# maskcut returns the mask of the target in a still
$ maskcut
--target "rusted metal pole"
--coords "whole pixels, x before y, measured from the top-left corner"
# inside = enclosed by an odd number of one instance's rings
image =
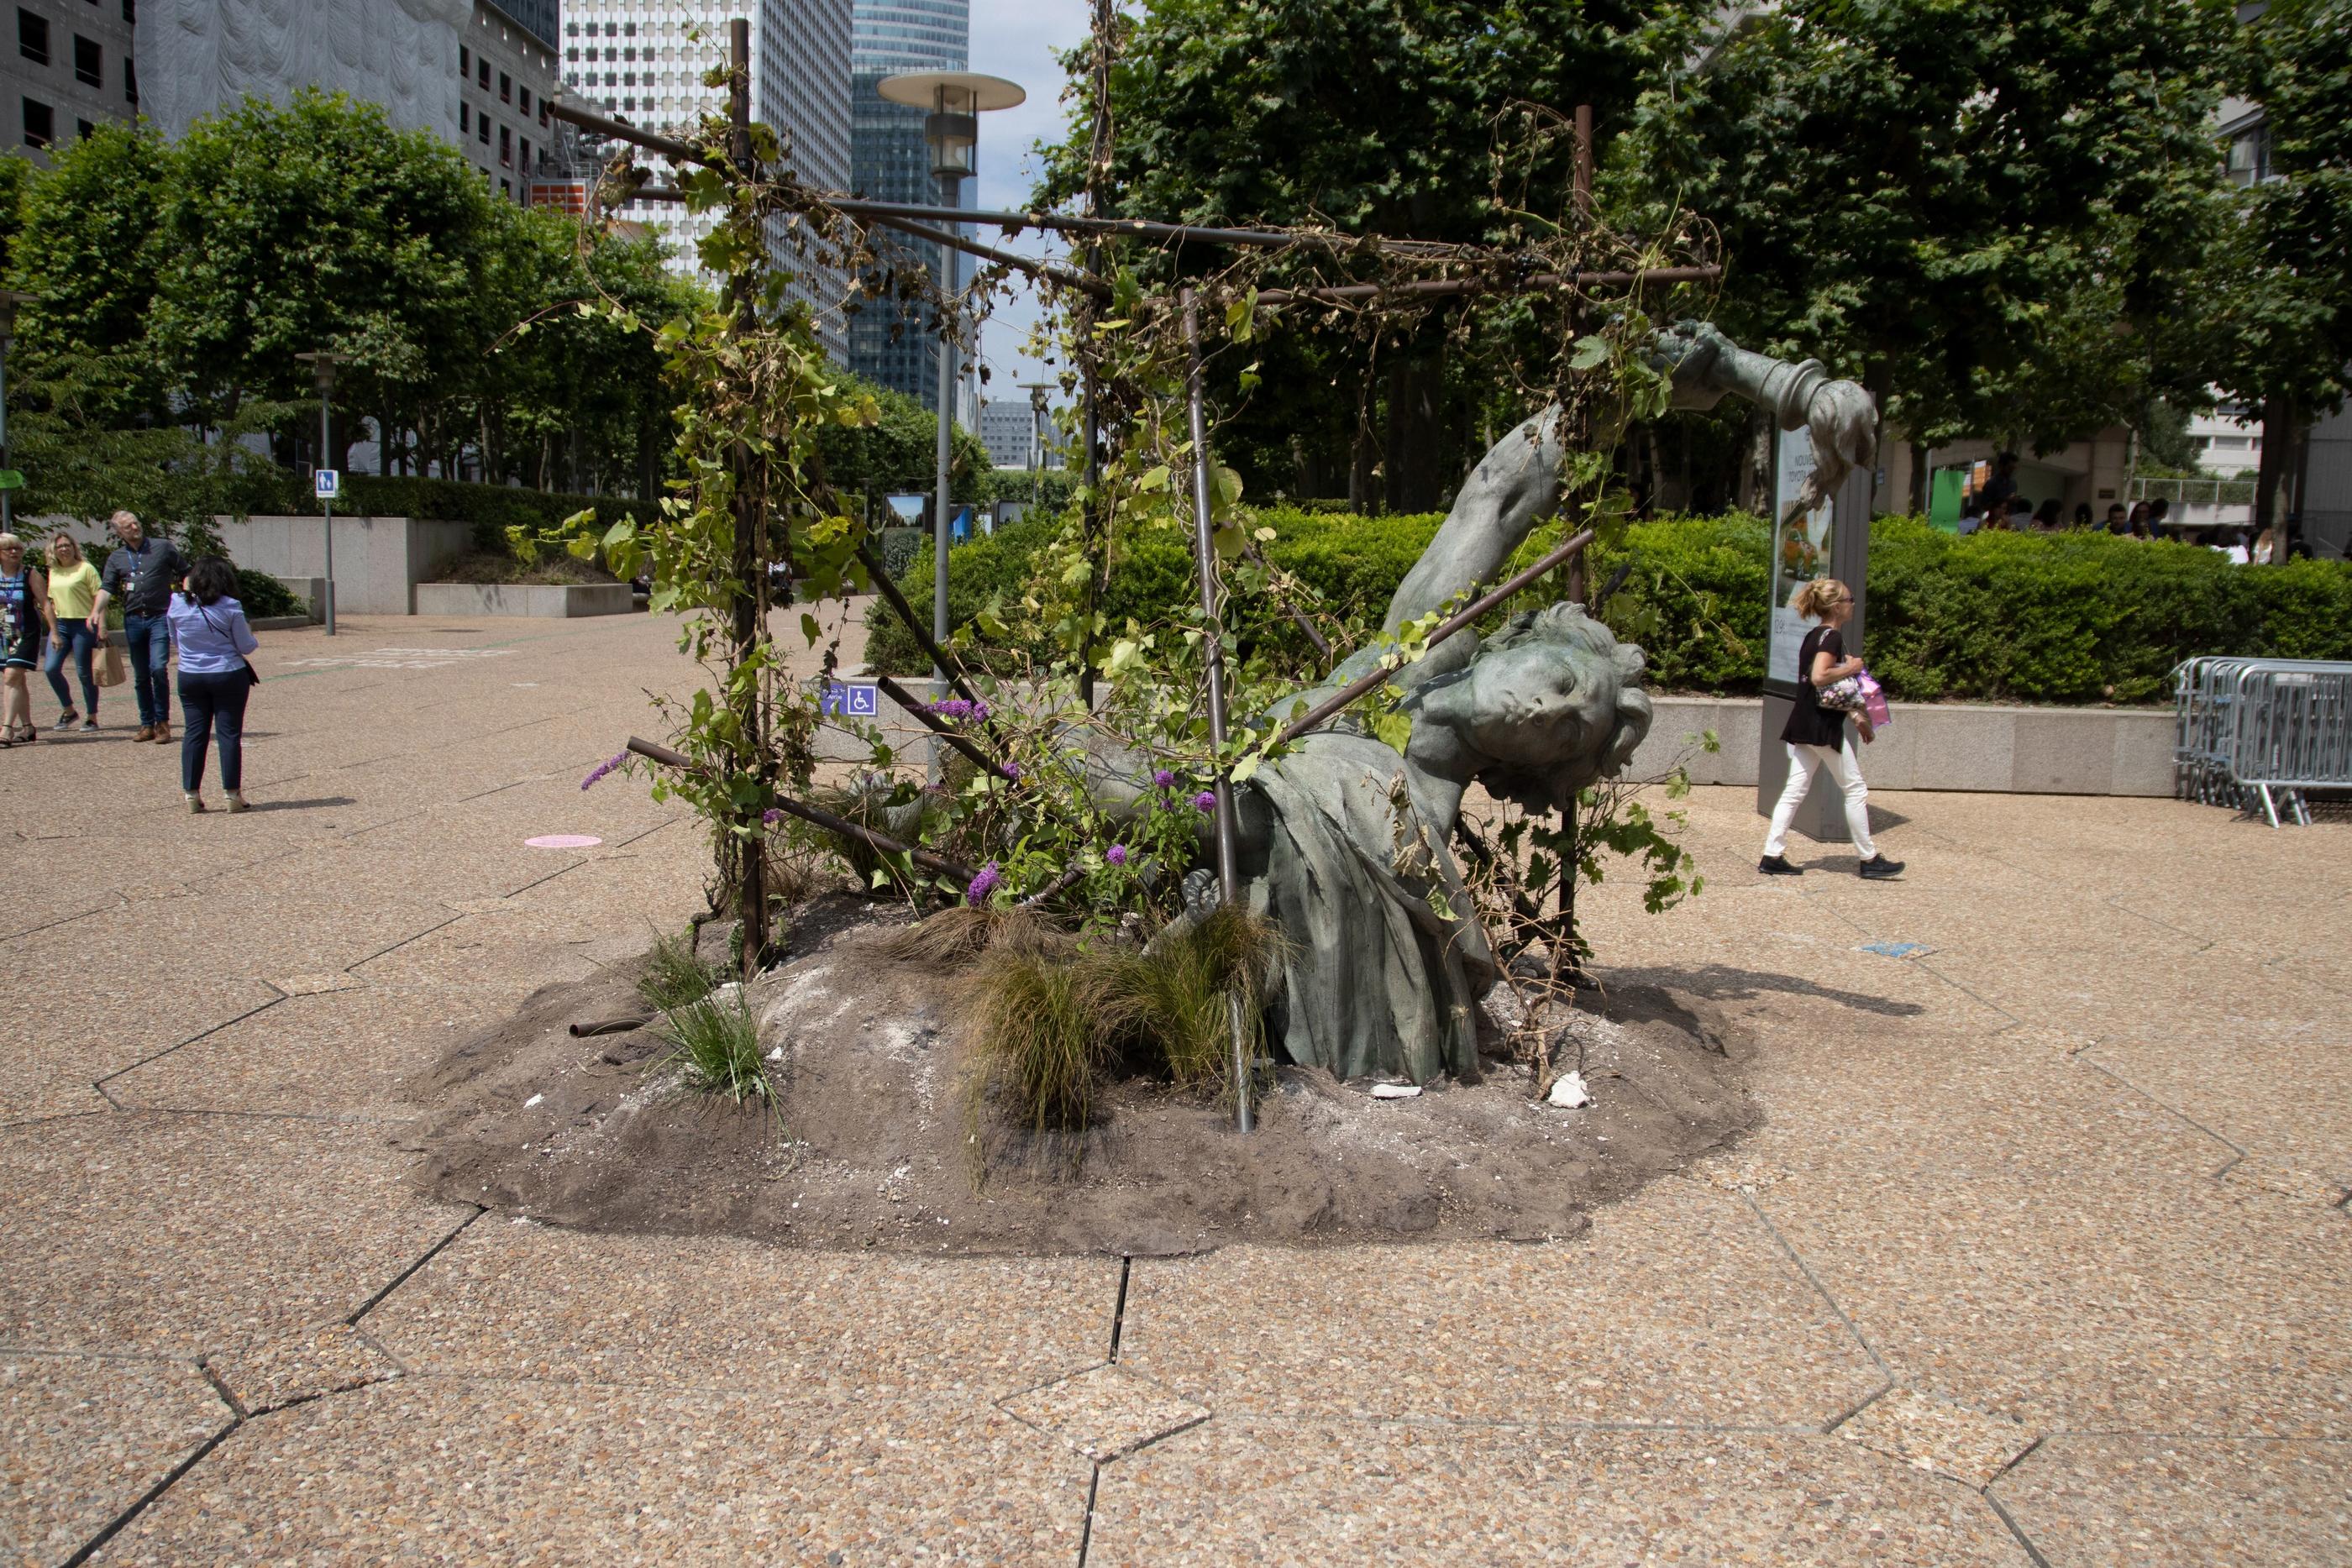
[[[1339,303],[1389,297],[1413,298],[1478,293],[1523,293],[1531,289],[1595,286],[1636,286],[1713,280],[1722,275],[1722,267],[1711,264],[1681,267],[1537,274],[1507,287],[1484,278],[1430,279],[1391,284],[1350,285],[1261,291],[1256,298],[1260,305],[1277,305],[1297,301]]]
[[[1593,110],[1589,103],[1576,105],[1573,120],[1574,161],[1572,204],[1576,217],[1589,222],[1592,215],[1593,155]]]
[[[774,809],[884,852],[906,855],[913,863],[968,883],[977,873],[971,868],[819,808],[778,794],[772,799]],[[695,766],[691,758],[671,747],[632,736],[625,747],[630,752],[683,771],[691,771]]]
[[[1186,287],[1179,296],[1188,352],[1187,391],[1190,436],[1193,453],[1194,545],[1203,617],[1207,716],[1213,745],[1221,751],[1227,740],[1219,584],[1212,518],[1210,455],[1206,440],[1202,366],[1197,303],[1193,291]],[[1221,766],[1213,779],[1217,865],[1223,907],[1239,913],[1240,904],[1235,807],[1230,777]],[[1239,986],[1228,982],[1227,993],[1237,1132],[1246,1134],[1254,1130],[1247,1032]]]
[[[765,517],[753,491],[754,460],[747,444],[740,439],[731,444],[729,460],[732,479],[734,535],[730,568],[736,590],[730,620],[732,662],[740,670],[766,633]],[[735,840],[738,861],[737,908],[742,978],[749,981],[767,962],[770,939],[763,836],[748,831]],[[737,18],[730,24],[729,131],[725,176],[731,182],[757,181],[751,131],[750,84],[751,68],[748,19]],[[765,708],[769,682],[763,674],[752,695],[734,747],[737,767],[767,780]],[[758,329],[756,291],[740,289],[735,302],[734,334],[747,338]]]

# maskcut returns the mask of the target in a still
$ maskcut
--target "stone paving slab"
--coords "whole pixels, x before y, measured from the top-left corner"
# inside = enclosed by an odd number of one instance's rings
[[[430,1074],[451,1042],[509,1014],[516,996],[512,986],[388,986],[339,974],[336,990],[290,997],[107,1082],[107,1095],[124,1108],[318,1116],[330,1119],[408,1121],[418,1114],[405,1090]]]
[[[74,1005],[66,1009],[8,1009],[0,1019],[0,1124],[106,1108],[95,1083],[279,999],[278,991],[260,980],[212,975],[160,984],[134,939],[111,937],[93,955],[65,943],[45,949],[20,967],[14,951],[5,959],[12,975],[72,975]]]
[[[1121,1364],[1217,1412],[1382,1419],[1536,1422],[1628,1422],[1778,1428],[1822,1427],[1885,1386],[1885,1377],[1740,1198],[1691,1182],[1668,1179],[1596,1214],[1589,1237],[1575,1242],[1519,1247],[1463,1244],[1314,1250],[1234,1247],[1197,1259],[1134,1261],[1123,1329]]]
[[[0,1233],[9,1239],[0,1278],[0,1343],[47,1349],[187,1356],[225,1350],[357,1311],[467,1216],[409,1195],[400,1180],[408,1160],[388,1146],[382,1129],[304,1119],[117,1113],[0,1131]]]
[[[1121,1265],[1108,1258],[924,1260],[865,1252],[800,1251],[730,1239],[584,1235],[491,1215],[469,1229],[366,1319],[371,1334],[406,1366],[424,1374],[656,1385],[753,1387],[790,1391],[952,1390],[983,1401],[999,1399],[1100,1363],[1108,1349]]]
[[[14,1563],[61,1563],[229,1424],[233,1414],[194,1362],[45,1354],[0,1349],[0,1541]]]
[[[1532,1430],[1415,1423],[1312,1421],[1222,1416],[1106,1467],[1096,1500],[1087,1564],[1361,1563],[1410,1564],[1662,1563],[1989,1565],[2026,1568],[2032,1560],[1979,1494],[1828,1437]]]
[[[2352,1563],[2352,1443],[2071,1435],[2049,1437],[1992,1489],[2052,1563],[2072,1568],[2130,1568],[2158,1563],[2211,1568],[2282,1568]]]
[[[2024,1549],[1971,1483],[1987,1477],[2049,1563],[2343,1561],[2352,1215],[2329,1206],[2352,953],[2332,936],[2352,908],[2346,826],[2280,833],[2183,802],[1882,793],[1875,805],[1903,882],[1863,884],[1843,845],[1798,845],[1808,877],[1761,879],[1752,790],[1699,789],[1683,805],[1707,891],[1663,917],[1615,876],[1580,901],[1612,982],[1677,985],[1721,1012],[1768,1119],[1749,1138],[1612,1210],[1570,1245],[1232,1251],[1132,1264],[1115,1366],[1118,1259],[929,1260],[548,1230],[421,1204],[405,1186],[414,1128],[334,1120],[398,1113],[404,1077],[547,979],[630,956],[701,901],[701,834],[635,777],[577,783],[629,733],[660,734],[642,692],[691,687],[671,623],[636,616],[562,625],[356,617],[342,638],[270,633],[247,762],[263,810],[236,819],[181,811],[173,751],[105,736],[10,756],[39,794],[0,871],[9,971],[79,993],[77,1007],[16,1009],[0,1036],[1,1339],[45,1351],[34,1437],[1,1442],[0,1548],[47,1563],[70,1555],[226,1420],[196,1354],[257,1416],[228,1435],[100,1554],[100,1561],[677,1560],[1077,1559],[1096,1451],[1103,1464],[1086,1561],[2025,1562]],[[507,652],[386,670],[301,664],[390,647]],[[522,837],[575,827],[607,840],[585,854],[526,849]],[[232,1022],[304,973],[340,984]],[[1911,958],[1860,952],[1870,940],[1925,943]],[[60,893],[58,864],[95,868]]]
[[[1076,1560],[1091,1476],[1089,1463],[1057,1441],[982,1403],[941,1396],[829,1399],[755,1392],[406,1378],[309,1403],[247,1423],[93,1559],[102,1564],[175,1564],[242,1561],[262,1542],[272,1562],[823,1563],[902,1562],[921,1554],[989,1562],[1061,1563]]]

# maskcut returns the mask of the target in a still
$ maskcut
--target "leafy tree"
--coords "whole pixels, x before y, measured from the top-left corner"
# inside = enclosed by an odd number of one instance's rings
[[[856,497],[931,490],[936,476],[937,417],[919,399],[871,385],[845,372],[840,379],[852,395],[870,398],[880,413],[872,425],[835,425],[819,432],[815,443],[827,481],[847,507]],[[957,501],[974,499],[981,476],[991,472],[992,462],[979,436],[959,425],[951,433],[950,494]]]
[[[23,225],[12,251],[9,286],[35,296],[21,318],[22,371],[31,382],[55,375],[69,385],[65,401],[91,416],[119,418],[158,412],[173,382],[168,363],[147,348],[158,271],[157,217],[172,167],[169,149],[152,132],[110,122],[55,152],[51,168],[37,174],[20,159],[0,160],[0,164],[15,171]]]
[[[618,237],[558,214],[493,204],[493,235],[477,329],[493,349],[478,359],[457,401],[472,413],[447,423],[477,428],[485,471],[541,487],[650,494],[656,452],[671,438],[669,401],[659,389],[660,357],[646,332],[626,329],[600,306],[617,305],[627,320],[653,323],[682,313],[700,299],[700,289],[666,271],[658,241]]]
[[[1606,191],[1622,217],[1655,224],[1674,204],[1716,224],[1728,271],[1717,315],[1735,334],[1776,352],[1813,354],[1872,388],[1893,420],[1922,444],[1968,430],[2048,446],[2130,415],[2151,394],[2202,399],[2201,344],[2179,328],[2197,314],[2189,294],[2216,217],[2221,174],[2209,125],[2237,57],[2232,9],[2219,0],[2085,0],[2055,8],[2032,0],[1794,0],[1747,22],[1693,73],[1672,74],[1644,93],[1632,133],[1615,144]]]
[[[1108,89],[1117,135],[1106,198],[1114,214],[1208,225],[1326,223],[1340,230],[1462,242],[1507,241],[1521,216],[1497,205],[1495,148],[1505,111],[1527,102],[1566,114],[1580,101],[1594,104],[1604,125],[1620,119],[1690,38],[1690,9],[1662,0],[1146,0],[1118,49]],[[1435,504],[1477,444],[1485,410],[1472,406],[1484,376],[1449,381],[1443,318],[1374,353],[1366,344],[1283,334],[1265,347],[1258,367],[1264,388],[1245,404],[1230,383],[1219,404],[1234,415],[1220,447],[1246,459],[1254,489],[1335,489],[1336,476],[1381,463],[1386,505],[1413,510]],[[1086,187],[1090,111],[1081,104],[1066,141],[1049,150],[1040,200],[1069,198]],[[1554,218],[1567,206],[1570,157],[1565,140],[1552,140],[1514,172]],[[1213,254],[1173,257],[1171,267],[1213,265]]]
[[[176,149],[156,228],[162,267],[151,330],[155,348],[170,360],[195,409],[209,421],[230,418],[247,396],[288,400],[311,395],[311,373],[293,355],[323,348],[353,356],[339,384],[339,402],[370,411],[402,405],[430,412],[434,398],[471,377],[483,347],[481,279],[494,267],[495,202],[458,152],[425,131],[394,131],[379,107],[305,89],[282,110],[252,99],[223,115],[195,123]],[[334,463],[343,466],[352,433],[349,423],[335,437]]]
[[[2217,255],[2198,320],[2217,339],[2218,383],[2262,413],[2266,434],[2257,486],[2256,515],[2266,522],[2275,516],[2282,480],[2303,424],[2318,413],[2339,406],[2352,384],[2352,275],[2345,262],[2346,235],[2352,235],[2352,0],[2278,0],[2248,29],[2252,56],[2252,90],[2263,105],[2269,130],[2271,178],[2244,191],[2242,217]]]

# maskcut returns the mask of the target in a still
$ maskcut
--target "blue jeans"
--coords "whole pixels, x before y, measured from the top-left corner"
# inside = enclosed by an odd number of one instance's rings
[[[84,699],[82,713],[94,718],[99,706],[99,691],[94,678],[92,659],[96,635],[86,619],[58,618],[55,635],[49,640],[44,670],[62,708],[70,711],[73,707],[71,693],[62,669],[69,649],[72,654]]]
[[[171,645],[167,618],[125,615],[123,627],[141,723],[144,726],[164,725],[170,722],[170,693],[166,670]]]
[[[184,727],[182,738],[183,789],[189,794],[198,793],[202,783],[209,733],[217,737],[222,789],[232,793],[240,790],[242,728],[252,683],[245,669],[221,673],[180,673],[179,682]]]

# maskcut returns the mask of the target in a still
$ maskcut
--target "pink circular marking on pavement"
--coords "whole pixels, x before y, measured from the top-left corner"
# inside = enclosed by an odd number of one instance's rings
[[[527,847],[548,849],[582,849],[599,846],[603,841],[597,836],[576,834],[552,834],[529,838],[525,841]]]

